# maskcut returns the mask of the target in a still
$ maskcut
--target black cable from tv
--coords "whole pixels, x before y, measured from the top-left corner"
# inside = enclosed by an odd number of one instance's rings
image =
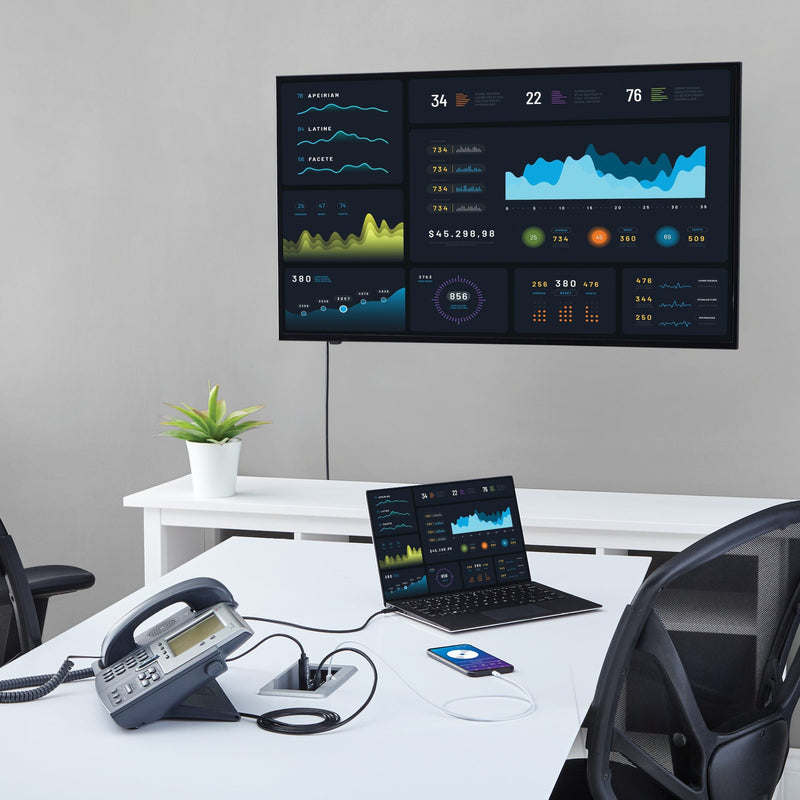
[[[330,480],[330,470],[329,419],[330,383],[330,346],[341,344],[341,340],[329,339],[326,342],[325,388],[325,420],[324,424],[325,428],[325,474],[326,480]]]

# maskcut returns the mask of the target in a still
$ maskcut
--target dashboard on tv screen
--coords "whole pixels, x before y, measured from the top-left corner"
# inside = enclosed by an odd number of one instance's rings
[[[279,332],[281,340],[385,340],[714,347],[737,346],[738,251],[741,65],[735,62],[684,65],[277,77],[278,126]]]

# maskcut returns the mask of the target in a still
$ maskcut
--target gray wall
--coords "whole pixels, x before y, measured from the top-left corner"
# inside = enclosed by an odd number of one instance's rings
[[[189,471],[181,443],[153,436],[165,401],[201,401],[209,379],[221,382],[230,405],[265,402],[272,427],[248,434],[241,467],[243,474],[324,477],[324,344],[276,342],[274,76],[279,73],[548,66],[726,60],[744,61],[741,347],[734,351],[349,343],[332,349],[332,477],[406,482],[510,471],[520,486],[781,497],[796,496],[798,297],[797,243],[798,106],[796,93],[798,5],[730,0],[504,2],[407,0],[403,3],[219,0],[0,0],[0,359],[3,381],[0,397],[0,514],[17,539],[26,562],[61,561],[84,564],[99,576],[95,590],[54,605],[50,634],[127,594],[142,582],[141,514],[121,506],[122,496]]]

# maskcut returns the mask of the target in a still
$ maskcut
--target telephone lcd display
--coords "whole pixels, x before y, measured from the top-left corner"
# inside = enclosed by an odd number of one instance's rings
[[[179,656],[212,635],[223,629],[224,625],[216,615],[212,613],[179,634],[166,640],[175,656]]]

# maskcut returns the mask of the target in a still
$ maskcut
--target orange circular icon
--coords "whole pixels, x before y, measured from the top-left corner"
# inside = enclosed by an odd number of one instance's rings
[[[606,227],[596,226],[591,229],[588,233],[588,240],[591,245],[598,248],[607,246],[612,238],[610,232]]]
[[[484,542],[481,543],[481,548],[485,550],[488,549],[488,543],[484,541]]]

